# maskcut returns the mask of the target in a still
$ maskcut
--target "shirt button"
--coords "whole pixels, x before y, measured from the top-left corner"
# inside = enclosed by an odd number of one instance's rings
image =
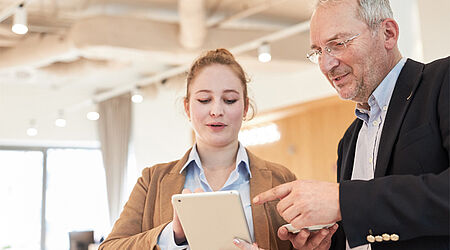
[[[379,122],[380,121],[375,120],[377,121],[373,121],[373,125],[376,126],[378,126]]]
[[[383,110],[386,111],[387,111],[388,107],[387,106],[383,106]]]
[[[369,163],[372,163],[373,162],[373,158],[371,156],[369,159]]]
[[[399,235],[395,234],[391,234],[390,239],[393,241],[398,241],[399,239]]]

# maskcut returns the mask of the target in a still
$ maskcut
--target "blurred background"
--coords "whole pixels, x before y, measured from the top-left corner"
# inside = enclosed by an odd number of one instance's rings
[[[309,20],[314,0],[34,0],[0,0],[0,198],[0,249],[43,249],[52,250],[69,249],[71,237],[75,242],[76,233],[89,232],[79,237],[89,242],[98,242],[109,233],[142,169],[158,163],[179,159],[193,144],[193,132],[183,111],[182,100],[185,94],[185,74],[193,60],[206,50],[224,47],[233,52],[250,78],[249,93],[257,108],[257,117],[244,123],[239,139],[253,152],[265,159],[283,164],[292,170],[298,178],[334,181],[337,143],[354,117],[354,104],[339,99],[316,65],[308,61],[305,56],[309,49]],[[450,55],[450,0],[391,0],[395,17],[400,26],[400,50],[404,56],[425,62]]]

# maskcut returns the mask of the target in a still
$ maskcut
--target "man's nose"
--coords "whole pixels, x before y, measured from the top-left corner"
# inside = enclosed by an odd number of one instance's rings
[[[334,68],[339,65],[339,60],[334,56],[324,52],[324,53],[321,54],[319,58],[319,66],[323,74],[327,76],[328,72],[329,72]]]

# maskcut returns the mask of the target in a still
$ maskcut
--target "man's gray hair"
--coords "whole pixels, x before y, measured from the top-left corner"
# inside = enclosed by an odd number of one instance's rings
[[[358,14],[361,19],[374,31],[382,21],[387,18],[393,18],[393,13],[390,4],[389,0],[354,0],[358,2]],[[342,1],[340,0],[318,0],[316,4],[316,9],[319,5],[323,5],[327,3],[337,3]]]

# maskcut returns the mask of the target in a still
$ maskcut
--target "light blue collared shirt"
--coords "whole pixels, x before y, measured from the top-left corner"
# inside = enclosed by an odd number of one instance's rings
[[[221,191],[235,190],[239,192],[244,210],[251,237],[254,239],[254,233],[250,197],[250,181],[251,175],[248,157],[247,153],[243,145],[240,142],[236,158],[236,167],[230,174],[225,184],[220,190]],[[213,192],[206,178],[196,146],[195,144],[190,153],[187,161],[179,173],[186,171],[186,177],[184,187],[193,191],[198,188],[202,188],[206,192]],[[161,233],[158,240],[158,245],[163,249],[190,249],[188,245],[176,245],[174,239],[172,222],[170,222]]]
[[[368,103],[370,107],[370,110],[356,108],[355,115],[364,122],[359,132],[357,141],[352,175],[351,180],[370,180],[374,178],[379,144],[384,123],[390,100],[399,75],[406,61],[406,58],[402,58],[377,87],[369,98]],[[347,249],[357,250],[364,249],[371,249],[369,244],[364,245],[354,248],[350,248],[347,241]]]

